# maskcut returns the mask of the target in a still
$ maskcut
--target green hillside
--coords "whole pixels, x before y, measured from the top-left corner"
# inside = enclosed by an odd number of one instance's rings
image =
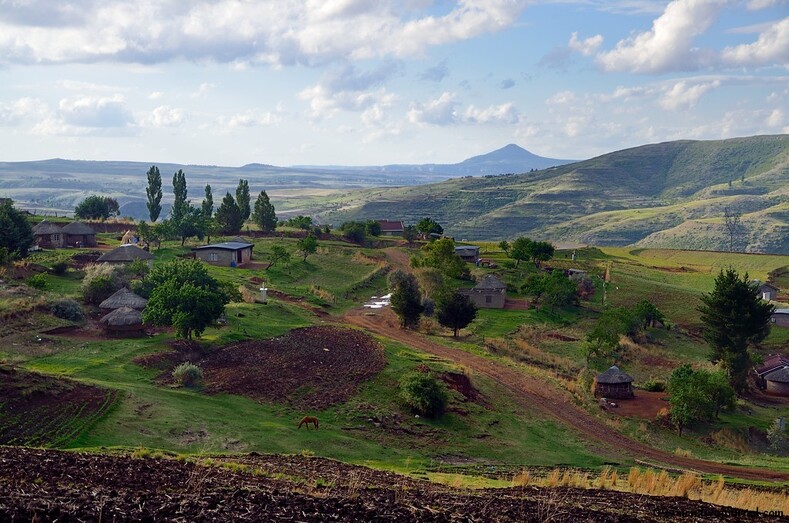
[[[789,134],[713,141],[679,141],[648,145],[611,153],[589,160],[529,173],[456,179],[436,184],[403,188],[374,189],[338,194],[311,203],[324,220],[337,224],[349,219],[400,218],[411,223],[428,214],[443,224],[449,233],[461,238],[494,240],[524,234],[555,240],[604,245],[631,245],[658,247],[717,249],[728,248],[728,236],[723,223],[723,209],[727,207],[742,214],[742,230],[737,239],[737,249],[755,252],[787,252],[789,231]]]

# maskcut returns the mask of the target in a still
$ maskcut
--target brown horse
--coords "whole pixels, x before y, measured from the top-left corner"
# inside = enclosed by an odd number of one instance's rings
[[[319,421],[317,417],[311,416],[304,416],[298,425],[298,430],[304,425],[308,431],[309,429],[309,425],[312,423],[317,431],[319,427]]]

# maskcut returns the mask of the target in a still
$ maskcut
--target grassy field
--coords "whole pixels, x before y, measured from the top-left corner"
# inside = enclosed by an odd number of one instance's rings
[[[157,372],[134,364],[135,358],[167,350],[172,334],[127,340],[84,340],[40,334],[40,328],[65,324],[41,310],[34,316],[0,329],[0,361],[21,364],[27,369],[120,390],[119,404],[95,425],[67,444],[67,448],[150,448],[192,453],[241,452],[313,453],[355,463],[411,472],[433,470],[451,463],[471,471],[490,465],[501,468],[527,466],[597,468],[606,461],[555,423],[517,406],[507,391],[484,377],[469,375],[486,402],[472,403],[453,391],[449,413],[435,421],[415,417],[402,406],[395,392],[401,375],[423,363],[437,372],[467,372],[383,338],[388,366],[346,403],[317,412],[303,412],[283,404],[257,402],[247,398],[155,384]],[[644,298],[652,300],[667,316],[672,330],[651,329],[627,350],[620,363],[636,378],[636,385],[651,377],[665,379],[673,368],[685,362],[708,367],[706,344],[690,332],[698,327],[698,296],[711,290],[716,274],[728,265],[763,280],[789,266],[789,257],[642,249],[578,249],[576,262],[569,259],[570,251],[560,251],[552,264],[559,268],[584,268],[595,277],[610,269],[607,304],[628,306]],[[430,339],[457,349],[488,355],[492,346],[501,360],[514,359],[559,384],[574,380],[585,364],[585,338],[603,307],[601,280],[597,294],[579,306],[565,309],[483,310],[457,341],[445,331],[434,332]],[[264,279],[267,286],[336,315],[385,289],[385,272],[380,251],[355,247],[340,241],[321,241],[319,252],[303,260],[296,255],[295,239],[255,239],[254,262],[264,262],[272,244],[284,245],[294,256],[293,261],[266,270],[263,264],[248,269],[208,267],[214,277],[258,292],[252,278]],[[616,419],[611,427],[670,451],[680,448],[707,459],[789,469],[788,461],[754,451],[747,436],[750,427],[763,432],[777,415],[789,416],[788,407],[759,407],[743,404],[736,412],[724,414],[718,424],[697,426],[681,439],[670,429],[645,421]],[[208,329],[199,342],[218,346],[242,340],[275,337],[295,328],[321,323],[322,319],[300,304],[273,298],[267,303],[230,303],[225,327]],[[0,296],[0,312],[32,302],[79,296],[81,272],[71,271],[61,276],[46,274],[47,290]],[[493,244],[483,246],[483,255],[497,261],[499,269],[472,269],[477,274],[496,272],[515,289],[532,268],[527,262],[516,268]],[[169,242],[154,254],[158,264],[189,252],[191,247]],[[763,351],[788,349],[789,329],[774,329]],[[296,430],[296,424],[303,414],[316,414],[321,420],[320,432]],[[31,261],[49,267],[63,256],[63,252],[38,253]],[[379,426],[369,420],[390,420]],[[101,240],[115,242],[111,235]]]

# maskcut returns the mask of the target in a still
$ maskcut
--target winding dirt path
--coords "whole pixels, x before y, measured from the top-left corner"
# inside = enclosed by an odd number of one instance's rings
[[[373,312],[362,309],[353,309],[342,318],[345,322],[397,341],[406,345],[464,366],[479,374],[485,375],[513,393],[514,399],[525,408],[538,410],[581,434],[582,438],[600,444],[610,453],[624,455],[637,460],[647,460],[697,472],[722,475],[754,480],[773,481],[789,481],[789,473],[763,469],[729,465],[680,456],[657,449],[633,440],[611,428],[575,404],[568,393],[545,381],[497,361],[436,343],[416,332],[399,328],[397,318],[389,308]]]

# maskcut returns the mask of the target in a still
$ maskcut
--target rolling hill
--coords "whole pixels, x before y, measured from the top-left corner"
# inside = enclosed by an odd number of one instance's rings
[[[62,213],[72,211],[76,204],[90,194],[114,196],[120,202],[122,215],[140,219],[147,218],[145,199],[146,172],[153,163],[159,167],[165,186],[164,202],[166,212],[173,197],[169,188],[169,179],[173,172],[182,169],[186,172],[192,203],[202,201],[204,185],[211,184],[217,203],[227,190],[233,193],[240,177],[249,180],[253,193],[266,189],[282,215],[297,214],[314,197],[322,197],[338,189],[359,189],[375,187],[409,186],[438,182],[455,177],[520,172],[568,163],[570,160],[558,160],[537,156],[516,145],[510,144],[504,148],[454,164],[399,165],[357,167],[351,166],[306,166],[284,167],[258,163],[235,167],[188,165],[169,163],[116,161],[87,161],[56,159],[26,162],[0,162],[0,197],[11,197],[23,208]]]
[[[789,252],[789,134],[710,141],[676,141],[642,146],[611,153],[587,160],[527,173],[454,179],[430,185],[345,192],[323,199],[315,210],[326,221],[337,224],[350,219],[399,218],[411,223],[428,214],[442,223],[448,233],[460,238],[479,240],[498,240],[523,234],[555,241],[608,245],[630,245],[695,249],[728,249],[729,236],[722,220],[725,207],[741,214],[740,230],[736,234],[736,249],[751,252]]]

